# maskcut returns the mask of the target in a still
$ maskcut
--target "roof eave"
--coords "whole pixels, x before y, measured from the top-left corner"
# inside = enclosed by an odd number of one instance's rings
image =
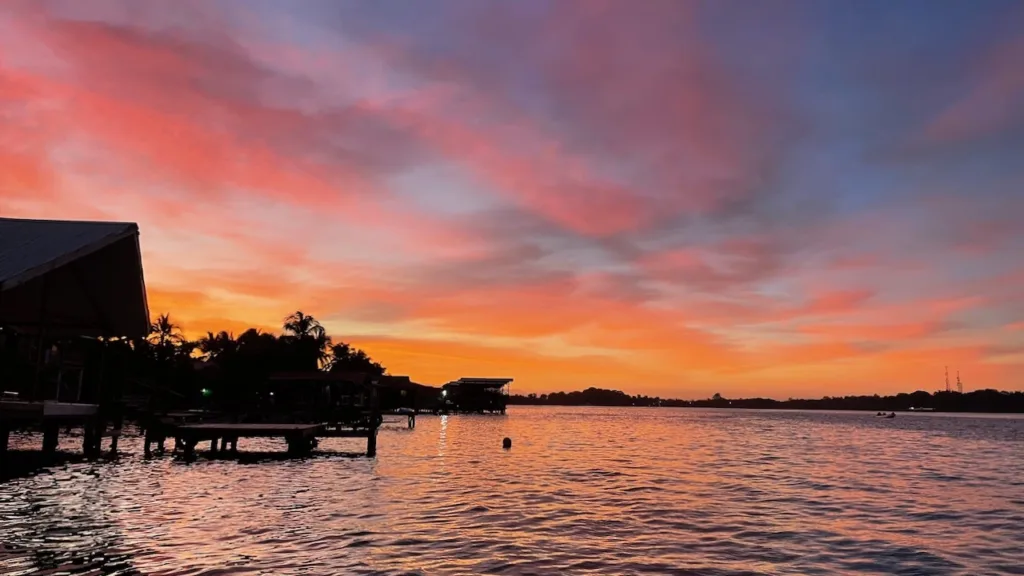
[[[63,254],[54,259],[19,273],[5,280],[0,280],[0,291],[9,290],[40,276],[111,245],[119,241],[134,235],[138,238],[139,230],[137,224],[127,222],[123,231],[110,234],[80,248]],[[147,325],[148,323],[148,305],[147,307]]]

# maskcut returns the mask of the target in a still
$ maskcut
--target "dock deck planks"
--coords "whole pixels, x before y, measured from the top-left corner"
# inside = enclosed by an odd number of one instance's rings
[[[315,435],[324,427],[320,424],[254,423],[249,424],[239,423],[198,423],[196,424],[183,424],[176,427],[177,431],[191,434],[209,436],[270,437],[279,437],[289,435]]]
[[[376,452],[376,428],[350,428],[336,425],[301,423],[195,423],[172,425],[170,433],[184,449],[186,454],[193,453],[197,443],[211,440],[211,452],[216,452],[218,440],[223,442],[222,451],[230,443],[232,452],[237,451],[237,439],[242,438],[283,438],[289,443],[289,452],[308,453],[315,446],[317,437],[354,437],[367,439],[367,456],[374,457]],[[146,440],[147,454],[151,440]],[[151,441],[162,443],[158,438]]]

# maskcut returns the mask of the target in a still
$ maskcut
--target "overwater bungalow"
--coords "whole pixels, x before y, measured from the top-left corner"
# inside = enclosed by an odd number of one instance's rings
[[[381,411],[393,411],[401,409],[407,409],[414,412],[433,411],[439,409],[442,389],[439,387],[429,386],[412,381],[409,376],[381,376],[378,381],[378,392]]]
[[[56,450],[59,427],[83,424],[87,429],[85,451],[97,450],[103,429],[101,405],[115,399],[117,391],[104,388],[103,365],[89,365],[87,351],[106,348],[102,338],[145,336],[149,330],[149,313],[146,298],[137,224],[131,223],[36,220],[0,218],[0,398],[0,452],[6,449],[10,430],[28,426],[44,429],[44,451]]]
[[[512,378],[461,378],[454,381],[449,382],[442,387],[442,399],[445,409],[456,412],[469,413],[496,413],[505,414]]]

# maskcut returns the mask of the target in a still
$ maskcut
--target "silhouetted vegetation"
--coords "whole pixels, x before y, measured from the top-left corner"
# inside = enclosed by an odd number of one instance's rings
[[[719,408],[774,409],[900,411],[912,408],[949,412],[993,412],[1016,413],[1024,412],[1024,392],[1009,392],[987,389],[964,393],[940,391],[933,394],[925,391],[898,394],[893,396],[860,396],[826,397],[819,399],[791,399],[783,401],[764,398],[728,399],[717,393],[711,398],[703,400],[666,399],[639,395],[631,396],[621,391],[589,388],[583,391],[563,392],[544,394],[512,395],[507,403],[523,405],[592,406],[696,407]]]
[[[298,311],[284,319],[281,336],[250,328],[236,337],[227,331],[210,332],[196,340],[186,339],[181,328],[167,313],[156,317],[146,338],[133,340],[117,339],[105,342],[89,339],[71,339],[55,343],[63,356],[72,351],[87,358],[95,369],[85,371],[89,379],[102,378],[103,385],[94,387],[108,397],[142,398],[161,407],[211,405],[224,408],[242,400],[246,394],[274,373],[287,372],[332,371],[363,373],[372,377],[386,374],[386,368],[359,349],[343,342],[334,342],[315,318]],[[4,380],[9,383],[22,382],[26,397],[30,396],[35,371],[34,364],[36,339],[29,335],[19,345],[17,336],[8,330],[6,344],[2,347]],[[46,365],[44,371],[56,368]]]

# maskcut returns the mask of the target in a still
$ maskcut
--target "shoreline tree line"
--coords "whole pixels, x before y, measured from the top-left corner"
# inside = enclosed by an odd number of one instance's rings
[[[894,395],[827,396],[820,399],[798,399],[778,400],[766,398],[742,398],[730,399],[718,394],[702,400],[665,399],[643,395],[630,395],[618,390],[610,390],[590,387],[586,390],[545,394],[512,395],[507,402],[511,405],[590,406],[617,407],[675,407],[765,409],[892,411],[904,411],[910,408],[949,412],[1024,413],[1024,392],[1012,392],[987,389],[962,393],[951,391],[901,393]]]
[[[92,400],[115,399],[121,396],[145,396],[161,406],[192,406],[202,403],[232,404],[253,390],[253,385],[264,382],[274,373],[319,371],[364,373],[371,376],[386,375],[387,369],[362,350],[342,341],[333,339],[313,316],[298,311],[285,318],[279,335],[251,328],[236,336],[228,331],[210,332],[196,339],[189,339],[167,313],[152,320],[149,333],[145,338],[104,340],[73,338],[46,343],[60,352],[37,369],[38,341],[32,334],[20,336],[13,330],[0,331],[0,378],[9,388],[18,382],[27,396],[42,383],[56,381],[62,358],[72,358],[83,366],[85,388],[100,390],[101,396]]]
[[[181,327],[172,322],[168,314],[158,316],[153,323],[149,337],[142,341],[131,343],[134,352],[141,354],[145,369],[140,371],[150,376],[160,388],[186,396],[201,392],[226,400],[239,396],[254,383],[265,381],[271,374],[289,372],[358,372],[373,376],[387,375],[387,369],[364,351],[344,342],[334,340],[316,318],[299,310],[284,319],[280,336],[251,327],[237,336],[228,331],[210,332],[195,340],[185,339]]]

